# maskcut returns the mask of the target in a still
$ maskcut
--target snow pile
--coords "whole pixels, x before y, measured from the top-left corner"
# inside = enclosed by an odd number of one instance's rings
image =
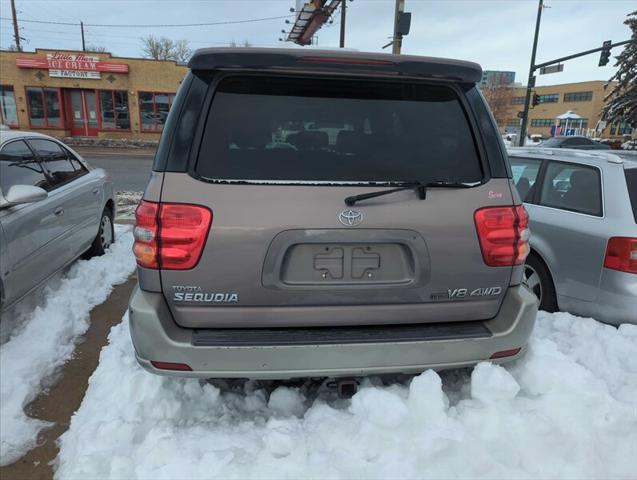
[[[385,385],[377,378],[368,378],[351,401],[337,399],[324,385],[279,386],[271,392],[273,383],[246,382],[241,388],[221,382],[209,383],[149,375],[136,365],[126,319],[113,329],[80,409],[75,413],[69,430],[61,437],[56,472],[57,479],[113,478],[142,479],[209,478],[634,478],[637,467],[637,326],[624,325],[618,329],[572,315],[541,313],[526,358],[505,368],[484,362],[472,370],[456,370],[438,374],[430,370],[408,381]]]
[[[105,301],[115,284],[124,282],[134,270],[135,262],[131,252],[132,240],[131,228],[116,225],[117,241],[104,256],[86,261],[80,260],[58,279],[51,280],[40,294],[41,303],[26,313],[24,305],[20,305],[3,315],[3,322],[17,323],[6,342],[0,346],[0,464],[5,465],[16,460],[36,444],[38,431],[48,424],[26,416],[23,409],[44,388],[51,377],[71,356],[77,339],[89,328],[89,311],[95,306]],[[34,300],[26,299],[27,304]]]
[[[143,195],[143,192],[127,191],[120,191],[116,193],[117,201],[117,218],[133,218],[135,210],[141,199]]]

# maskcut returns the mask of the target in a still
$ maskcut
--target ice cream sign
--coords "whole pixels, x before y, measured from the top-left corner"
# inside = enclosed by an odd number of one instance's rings
[[[23,57],[16,59],[16,66],[21,68],[48,69],[50,77],[55,77],[85,79],[101,79],[101,72],[128,74],[128,65],[123,63],[104,62],[99,60],[98,56],[79,54],[57,53],[47,54],[45,58]]]

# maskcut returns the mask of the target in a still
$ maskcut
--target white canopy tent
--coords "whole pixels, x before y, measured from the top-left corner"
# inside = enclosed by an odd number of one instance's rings
[[[583,117],[582,117],[571,110],[568,111],[556,117],[556,119],[560,120],[561,125],[561,120],[565,120],[564,131],[568,131],[569,127],[569,122],[571,122],[571,127],[579,119],[579,124],[577,128],[581,130],[583,122]]]

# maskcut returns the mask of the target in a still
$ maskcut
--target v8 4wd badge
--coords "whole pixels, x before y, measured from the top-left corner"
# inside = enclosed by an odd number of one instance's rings
[[[432,300],[451,300],[474,297],[479,297],[496,296],[502,293],[502,287],[482,287],[471,290],[464,288],[449,289],[445,292],[433,293],[430,296]]]

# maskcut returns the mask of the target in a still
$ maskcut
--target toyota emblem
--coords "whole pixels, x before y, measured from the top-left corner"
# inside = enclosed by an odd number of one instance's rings
[[[363,216],[361,212],[356,210],[348,209],[342,211],[339,215],[339,221],[344,225],[349,227],[358,225],[363,221]]]

